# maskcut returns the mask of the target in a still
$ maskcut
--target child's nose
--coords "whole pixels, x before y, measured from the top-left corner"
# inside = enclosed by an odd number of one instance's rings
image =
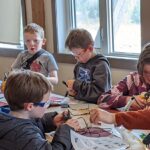
[[[34,45],[35,43],[32,39],[30,42],[30,45]]]

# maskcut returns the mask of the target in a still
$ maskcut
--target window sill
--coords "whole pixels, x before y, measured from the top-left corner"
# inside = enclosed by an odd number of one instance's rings
[[[12,49],[4,48],[0,48],[0,56],[5,57],[17,57],[17,55],[24,49]]]
[[[111,68],[125,69],[132,70],[136,70],[137,60],[137,58],[132,58],[122,57],[108,56],[108,57],[106,56],[108,59],[110,63]],[[64,63],[75,64],[76,62],[75,58],[72,56],[68,54],[62,54],[54,53],[54,57],[55,57],[58,63]]]

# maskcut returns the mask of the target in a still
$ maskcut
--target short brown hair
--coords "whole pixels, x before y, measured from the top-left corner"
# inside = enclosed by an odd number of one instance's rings
[[[24,33],[28,33],[27,32],[34,34],[34,33],[38,33],[43,40],[44,38],[44,31],[42,27],[35,23],[31,23],[27,25],[24,29]]]
[[[73,48],[80,48],[87,49],[89,45],[92,45],[93,47],[94,43],[93,39],[91,35],[87,30],[83,29],[74,29],[72,30],[71,30],[65,42],[65,47],[70,49],[71,50]]]
[[[147,44],[144,48],[139,57],[139,59],[137,65],[137,69],[139,74],[142,75],[143,75],[143,69],[145,64],[150,64],[150,44]]]
[[[39,102],[43,100],[43,96],[47,93],[52,91],[52,85],[48,79],[43,75],[39,73],[30,71],[31,70],[20,70],[16,71],[12,71],[8,77],[7,81],[6,82],[6,86],[4,90],[4,94],[7,101],[9,105],[11,110],[20,110],[24,108],[24,103],[37,102]]]

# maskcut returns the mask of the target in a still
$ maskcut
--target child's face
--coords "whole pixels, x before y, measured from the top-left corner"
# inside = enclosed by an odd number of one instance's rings
[[[78,62],[85,63],[90,59],[92,55],[91,56],[92,52],[92,51],[88,49],[76,48],[72,48],[71,50],[72,54]]]
[[[149,84],[150,84],[150,64],[145,64],[143,68],[143,77],[146,83]]]
[[[40,50],[41,49],[43,45],[45,45],[46,40],[41,38],[39,34],[37,33],[33,33],[25,32],[24,35],[25,45],[26,45],[29,52],[29,53],[33,54]]]
[[[35,105],[31,112],[31,118],[42,118],[46,110],[49,105],[47,105],[49,102],[50,93],[48,93],[43,96],[43,100],[38,104]]]

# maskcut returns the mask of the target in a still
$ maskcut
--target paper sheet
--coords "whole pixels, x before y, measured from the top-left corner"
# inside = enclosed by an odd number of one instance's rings
[[[73,146],[75,150],[111,150],[109,149],[114,150],[124,150],[128,147],[130,146],[120,138],[117,137],[113,135],[106,137],[101,137],[97,138],[87,137],[79,134],[71,130],[71,141]]]

